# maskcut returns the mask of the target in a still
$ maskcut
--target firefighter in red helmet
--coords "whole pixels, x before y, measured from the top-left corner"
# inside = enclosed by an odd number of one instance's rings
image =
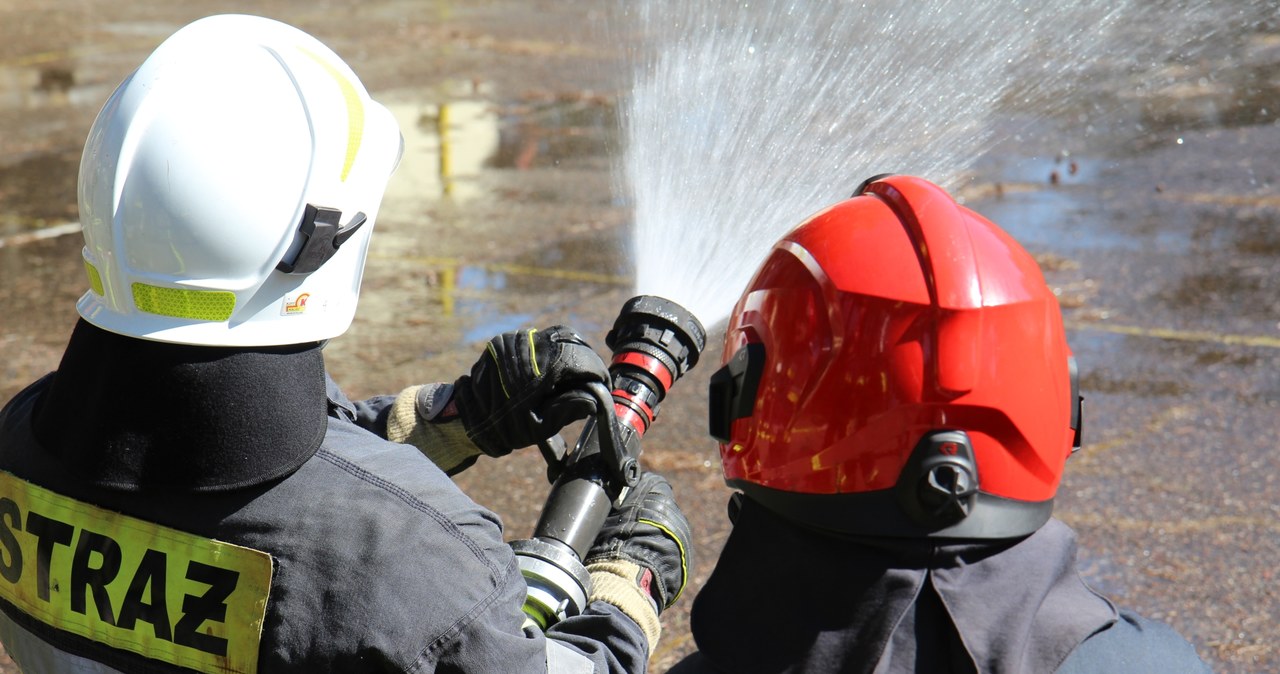
[[[1078,578],[1074,532],[1050,515],[1066,460],[1079,445],[1082,412],[1075,368],[1056,300],[1032,257],[1001,229],[920,177],[881,175],[865,182],[852,197],[813,216],[776,243],[729,317],[721,368],[711,379],[710,431],[719,441],[725,481],[735,492],[729,508],[735,526],[709,579],[695,600],[690,621],[699,651],[678,664],[674,672],[993,672],[1208,671],[1191,645],[1169,627],[1117,608]]]

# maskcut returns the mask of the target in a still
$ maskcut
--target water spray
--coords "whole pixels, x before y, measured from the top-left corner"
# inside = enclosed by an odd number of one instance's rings
[[[616,2],[610,15],[618,44],[640,35],[628,55],[629,76],[618,111],[622,152],[615,153],[614,192],[634,205],[633,245],[637,287],[681,303],[710,326],[725,318],[775,240],[812,214],[848,196],[849,179],[889,170],[924,177],[952,191],[968,183],[971,167],[996,141],[1033,128],[1028,121],[1053,113],[1074,127],[1097,102],[1080,87],[1091,64],[1101,55],[1131,52],[1131,46],[1116,49],[1112,30],[1134,26],[1139,0],[1080,0],[1011,6],[995,0],[824,2],[703,0],[698,2]]]
[[[692,313],[670,300],[643,294],[626,301],[605,341],[613,354],[609,368],[612,391],[597,383],[590,392],[597,401],[597,414],[586,421],[575,446],[559,470],[532,537],[510,543],[529,587],[524,612],[544,627],[585,610],[590,592],[590,578],[581,564],[611,509],[640,478],[640,439],[658,416],[658,406],[674,383],[695,366],[707,340],[704,327]]]

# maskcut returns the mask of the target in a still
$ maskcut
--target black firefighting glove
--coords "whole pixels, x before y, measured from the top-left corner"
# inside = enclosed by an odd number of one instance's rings
[[[660,632],[657,615],[676,601],[687,584],[693,560],[690,526],[676,502],[669,482],[658,473],[646,472],[625,496],[621,504],[609,514],[584,561],[591,575],[593,587],[592,597],[618,606],[638,623],[649,638],[651,654],[655,648]]]
[[[455,382],[454,400],[468,436],[485,455],[497,457],[550,438],[566,425],[596,412],[596,401],[586,390],[587,385],[597,383],[608,386],[609,374],[600,356],[571,328],[554,326],[541,331],[530,329],[504,333],[490,340],[485,351],[473,366],[470,375],[464,375]]]

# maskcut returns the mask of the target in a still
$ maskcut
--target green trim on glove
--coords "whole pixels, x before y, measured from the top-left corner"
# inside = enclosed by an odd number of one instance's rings
[[[690,525],[675,501],[671,486],[665,478],[655,472],[646,472],[605,519],[595,541],[583,560],[588,567],[597,562],[623,561],[638,564],[654,574],[642,587],[650,592],[660,611],[670,607],[681,595],[688,582],[693,552]]]
[[[680,551],[681,571],[681,582],[673,597],[669,598],[668,605],[673,604],[679,599],[688,583],[689,573],[688,567],[689,551],[686,549],[683,538],[670,528],[662,523],[650,519],[638,518],[637,522],[654,526],[663,532],[676,543]]]
[[[486,455],[498,457],[517,449],[534,445],[555,435],[566,425],[596,413],[596,403],[590,392],[591,385],[609,386],[609,372],[602,359],[577,333],[564,326],[553,326],[543,330],[527,329],[502,333],[489,340],[470,372],[454,381],[456,407],[472,442]]]

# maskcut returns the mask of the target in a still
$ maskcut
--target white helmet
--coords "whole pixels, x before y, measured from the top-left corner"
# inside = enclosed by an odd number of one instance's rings
[[[387,183],[403,148],[398,126],[388,110],[372,100],[352,70],[329,48],[296,28],[258,16],[224,15],[197,20],[168,38],[117,88],[95,120],[84,148],[79,175],[79,204],[85,242],[83,255],[92,288],[78,301],[78,311],[88,322],[112,332],[158,341],[199,345],[262,346],[320,341],[342,334],[353,320],[370,234]]]

